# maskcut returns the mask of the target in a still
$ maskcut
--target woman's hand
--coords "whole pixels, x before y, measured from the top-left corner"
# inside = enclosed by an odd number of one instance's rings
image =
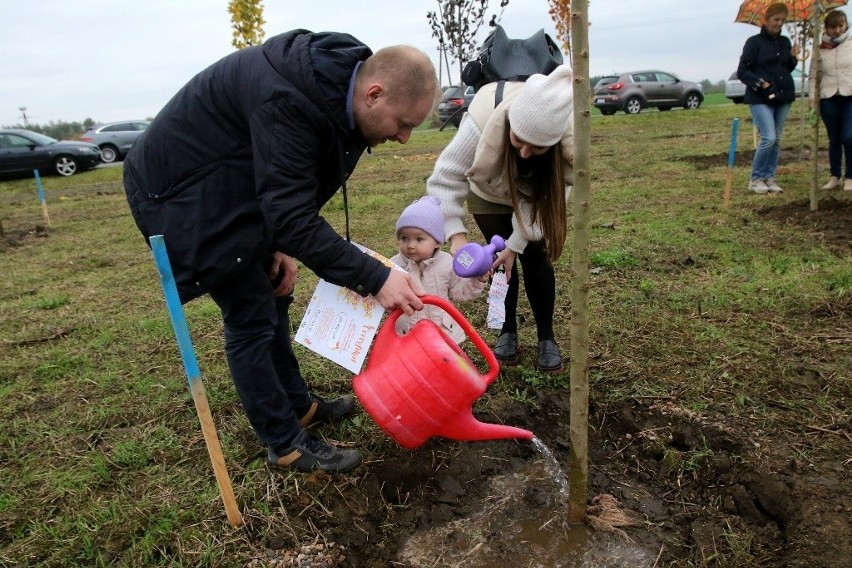
[[[792,44],[791,53],[792,57],[797,59],[800,53],[800,46],[797,40]]]
[[[272,263],[268,275],[271,280],[275,280],[278,276],[280,271],[283,271],[283,277],[274,291],[274,295],[277,297],[287,296],[292,294],[294,290],[297,277],[297,265],[295,259],[280,252],[274,252]]]
[[[467,235],[464,233],[458,233],[451,236],[449,240],[450,244],[450,254],[454,256],[458,251],[461,248],[468,243]]]
[[[491,270],[496,270],[501,266],[503,266],[505,271],[507,284],[511,277],[511,273],[517,254],[516,252],[508,248],[506,248],[498,254],[497,258],[492,265]]]

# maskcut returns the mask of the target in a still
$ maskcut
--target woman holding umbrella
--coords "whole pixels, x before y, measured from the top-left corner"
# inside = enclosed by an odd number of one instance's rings
[[[791,105],[795,98],[794,82],[791,73],[796,68],[799,44],[792,45],[789,38],[780,34],[789,12],[785,3],[776,2],[767,7],[760,33],[746,40],[737,71],[738,78],[747,86],[744,101],[749,106],[753,121],[760,133],[760,143],[755,153],[749,190],[759,194],[783,192],[774,179],[780,151],[780,141]]]

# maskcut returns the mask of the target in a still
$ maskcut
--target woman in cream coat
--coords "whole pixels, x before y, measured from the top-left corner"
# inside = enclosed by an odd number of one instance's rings
[[[829,190],[840,187],[841,172],[844,156],[845,162],[843,189],[852,192],[852,42],[849,38],[847,15],[838,9],[828,13],[824,22],[824,32],[820,46],[820,63],[821,73],[819,98],[820,112],[828,134],[829,144],[829,161],[831,177],[823,189]],[[815,91],[816,86],[815,75],[812,68],[810,84],[810,104],[814,105],[816,100]]]
[[[498,256],[492,268],[504,267],[509,283],[505,304],[505,321],[494,349],[495,356],[508,365],[519,361],[517,305],[519,291],[517,257],[523,270],[525,288],[535,321],[538,339],[537,368],[543,372],[555,373],[563,371],[562,353],[555,339],[553,326],[556,286],[553,264],[561,256],[567,233],[567,199],[572,181],[573,101],[571,68],[563,64],[548,75],[533,75],[524,83],[490,83],[478,91],[454,138],[441,154],[427,183],[428,193],[439,198],[445,219],[445,230],[453,255],[468,242],[465,224],[466,206],[487,242],[495,233],[504,238],[507,246]]]

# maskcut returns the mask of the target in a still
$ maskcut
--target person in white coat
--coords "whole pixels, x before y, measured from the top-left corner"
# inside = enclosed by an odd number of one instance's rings
[[[829,190],[841,187],[841,173],[844,180],[842,184],[844,191],[852,191],[852,43],[849,39],[848,23],[846,14],[839,10],[833,10],[826,15],[824,22],[824,31],[820,45],[820,92],[817,100],[815,75],[812,68],[810,87],[810,103],[813,107],[819,99],[820,113],[828,134],[828,148],[830,172],[831,177],[822,189]]]
[[[518,319],[517,310],[519,291],[517,259],[522,267],[525,290],[535,320],[538,343],[536,366],[542,372],[557,373],[564,369],[562,354],[555,337],[553,324],[556,298],[555,262],[560,258],[566,240],[568,221],[567,200],[573,180],[573,76],[570,66],[561,65],[548,75],[534,74],[525,82],[489,83],[478,90],[454,137],[438,158],[433,173],[427,181],[427,193],[440,198],[452,255],[467,243],[466,214],[470,213],[487,242],[496,234],[504,238],[506,245],[491,268],[504,267],[509,284],[505,302],[505,321],[493,350],[498,360],[510,365],[519,363]]]

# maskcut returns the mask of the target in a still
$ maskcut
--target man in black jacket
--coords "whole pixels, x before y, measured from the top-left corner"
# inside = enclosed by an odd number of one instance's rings
[[[301,470],[349,471],[361,462],[359,451],[331,446],[304,428],[310,424],[341,418],[355,406],[352,394],[328,402],[308,391],[290,345],[288,309],[296,279],[296,258],[325,280],[374,297],[386,309],[400,307],[409,315],[422,308],[421,292],[406,273],[391,270],[341,237],[319,214],[320,208],[345,184],[364,150],[389,140],[406,143],[413,128],[423,122],[433,106],[438,90],[434,67],[425,54],[409,46],[391,46],[374,53],[350,34],[293,30],[227,56],[198,74],[171,99],[136,143],[124,162],[124,184],[131,212],[144,237],[163,234],[182,303],[207,293],[219,305],[224,321],[226,355],[235,387],[256,434],[268,447],[269,462]]]

